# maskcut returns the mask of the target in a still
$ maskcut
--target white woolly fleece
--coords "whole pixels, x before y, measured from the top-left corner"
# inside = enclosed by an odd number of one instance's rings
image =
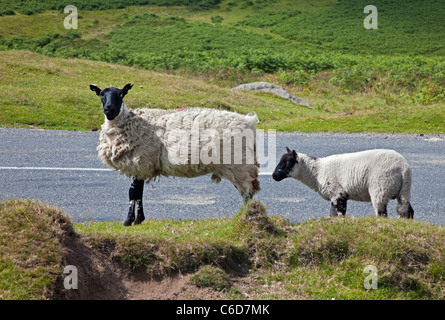
[[[404,206],[410,202],[411,180],[411,169],[403,156],[393,150],[377,149],[353,153],[334,155],[323,158],[315,158],[298,152],[298,160],[290,174],[294,178],[302,182],[320,194],[326,200],[333,201],[342,196],[346,196],[348,200],[372,202],[376,213],[392,199],[398,199]]]
[[[256,193],[260,188],[255,183],[258,173],[258,165],[256,160],[255,139],[253,145],[247,146],[253,150],[254,158],[250,163],[245,155],[242,156],[242,164],[216,162],[204,163],[201,158],[192,152],[196,150],[201,153],[209,149],[209,141],[204,139],[202,134],[197,136],[195,132],[204,133],[214,132],[222,139],[224,130],[256,133],[257,115],[242,115],[237,113],[212,109],[194,108],[175,110],[147,109],[149,108],[129,110],[123,102],[120,114],[111,121],[106,119],[102,127],[97,148],[98,154],[103,163],[130,177],[149,181],[158,176],[193,177],[213,173],[212,180],[217,181],[224,177],[235,185],[243,196]],[[222,140],[218,140],[220,153],[222,158]],[[218,151],[215,146],[211,152],[214,157]],[[180,154],[183,162],[174,161]],[[231,156],[235,157],[236,150],[232,150]],[[188,151],[184,156],[184,150]]]

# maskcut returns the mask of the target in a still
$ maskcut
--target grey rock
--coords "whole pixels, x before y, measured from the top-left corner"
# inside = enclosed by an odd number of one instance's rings
[[[256,82],[252,83],[243,84],[231,89],[232,90],[251,90],[272,93],[279,96],[289,100],[297,104],[305,106],[312,109],[310,102],[306,100],[295,96],[290,93],[282,87],[278,85],[266,82]]]

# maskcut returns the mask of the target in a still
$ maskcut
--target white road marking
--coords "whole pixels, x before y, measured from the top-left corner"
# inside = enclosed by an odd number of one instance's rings
[[[56,167],[0,167],[0,170],[51,170],[72,171],[116,171],[112,169],[102,168],[76,168]]]
[[[14,166],[12,167],[0,167],[0,170],[39,170],[68,171],[115,171],[117,170],[105,168],[79,168],[59,167],[20,167]],[[259,175],[272,175],[272,172],[259,172]]]

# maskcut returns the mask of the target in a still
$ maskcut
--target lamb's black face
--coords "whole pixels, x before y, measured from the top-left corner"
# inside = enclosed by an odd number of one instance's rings
[[[295,151],[293,149],[292,152],[289,148],[285,148],[287,149],[287,153],[283,154],[279,163],[275,169],[273,174],[272,175],[273,179],[277,181],[280,181],[288,177],[290,177],[290,173],[293,169],[296,163],[298,163],[298,157]]]
[[[133,84],[128,84],[122,89],[111,87],[107,88],[103,90],[94,85],[90,85],[90,89],[96,92],[97,95],[100,96],[102,104],[104,114],[108,120],[112,120],[116,118],[120,114],[124,96],[126,95],[128,91],[132,88]]]

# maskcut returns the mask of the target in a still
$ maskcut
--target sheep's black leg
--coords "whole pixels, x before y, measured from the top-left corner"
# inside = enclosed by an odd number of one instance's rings
[[[136,201],[137,214],[136,219],[134,223],[136,225],[141,223],[145,220],[145,216],[143,210],[143,208],[142,199]]]
[[[126,221],[124,222],[124,226],[130,226],[132,223],[139,224],[146,219],[145,218],[143,211],[142,198],[143,196],[144,180],[140,180],[134,179],[129,190],[129,198],[130,202],[128,215]],[[135,210],[137,212],[137,216],[135,219]]]
[[[130,200],[129,209],[126,221],[124,222],[124,226],[131,226],[135,219],[135,200]]]

